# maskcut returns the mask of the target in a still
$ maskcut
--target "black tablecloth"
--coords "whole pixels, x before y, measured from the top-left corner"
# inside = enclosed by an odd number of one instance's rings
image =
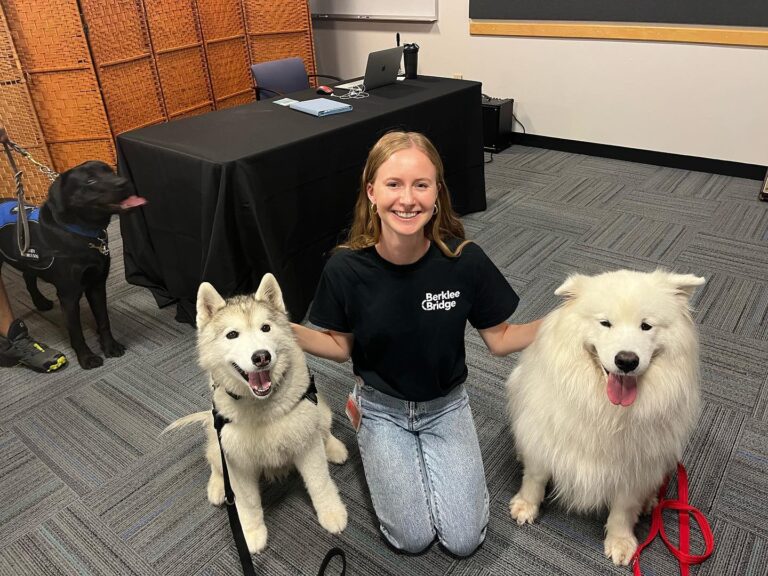
[[[369,98],[349,101],[355,107],[352,112],[319,118],[263,101],[131,131],[117,137],[118,170],[132,181],[138,193],[150,201],[145,207],[120,218],[127,282],[150,288],[160,306],[179,302],[178,320],[193,322],[196,292],[200,281],[209,281],[224,295],[253,292],[266,271],[276,275],[292,320],[304,318],[329,250],[344,239],[343,231],[349,226],[360,177],[369,149],[382,134],[394,128],[424,132],[434,142],[444,160],[447,182],[455,208],[461,215],[486,208],[483,164],[481,86],[476,82],[420,76],[372,91]],[[319,97],[309,90],[290,95],[299,101]]]

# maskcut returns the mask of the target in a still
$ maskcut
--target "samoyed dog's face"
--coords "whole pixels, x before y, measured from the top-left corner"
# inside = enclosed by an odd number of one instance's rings
[[[198,292],[197,306],[198,348],[200,365],[210,372],[225,377],[229,382],[228,389],[251,395],[259,400],[267,399],[275,390],[275,384],[288,369],[291,361],[291,355],[297,348],[285,310],[280,290],[275,278],[267,273],[255,295],[239,296],[224,300],[209,283],[202,283]]]
[[[608,398],[614,405],[629,406],[637,399],[638,382],[661,354],[675,354],[677,349],[690,339],[687,335],[692,323],[687,303],[693,288],[704,283],[704,279],[689,275],[672,274],[660,271],[648,274],[624,270],[589,277],[577,275],[569,278],[555,293],[568,299],[565,304],[578,319],[578,337],[604,373]]]

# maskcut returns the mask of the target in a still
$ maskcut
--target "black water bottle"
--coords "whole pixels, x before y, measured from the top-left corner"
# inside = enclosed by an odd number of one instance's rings
[[[404,57],[405,77],[407,79],[413,79],[417,78],[418,55],[419,47],[416,43],[412,43],[410,44],[404,44],[403,57]]]

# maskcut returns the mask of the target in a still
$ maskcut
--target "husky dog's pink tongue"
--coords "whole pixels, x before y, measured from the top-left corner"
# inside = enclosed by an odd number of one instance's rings
[[[269,370],[262,370],[264,371],[250,372],[248,375],[249,386],[256,395],[261,396],[267,395],[270,391],[272,383],[271,383]]]
[[[607,394],[611,402],[615,405],[620,405],[626,407],[631,405],[635,400],[637,396],[637,380],[635,376],[619,375],[609,372],[607,383]]]

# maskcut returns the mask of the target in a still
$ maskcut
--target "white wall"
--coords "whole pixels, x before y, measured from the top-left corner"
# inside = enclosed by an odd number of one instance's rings
[[[367,53],[394,45],[397,30],[404,41],[419,43],[419,74],[450,77],[455,73],[483,83],[483,92],[494,97],[515,98],[515,113],[530,134],[768,166],[768,49],[707,45],[623,41],[469,36],[468,0],[440,0],[438,22],[433,24],[332,21],[313,21],[318,71],[345,77],[362,76]]]

